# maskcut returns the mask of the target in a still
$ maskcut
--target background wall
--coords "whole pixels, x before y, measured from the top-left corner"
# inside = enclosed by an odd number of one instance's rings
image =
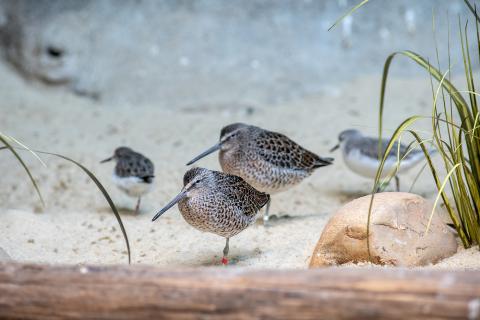
[[[358,1],[265,0],[241,1],[201,0],[197,1],[111,0],[94,1],[54,0],[0,0],[0,35],[2,43],[3,58],[25,77],[66,88],[78,94],[113,104],[135,104],[154,103],[161,107],[189,106],[198,107],[205,103],[222,103],[247,104],[252,101],[272,105],[314,93],[339,94],[336,86],[360,74],[379,73],[387,55],[396,49],[411,49],[430,57],[434,57],[434,43],[432,33],[432,12],[435,3],[440,49],[446,54],[446,13],[450,15],[453,38],[458,34],[457,15],[465,13],[466,8],[461,0],[414,1],[372,1],[334,30],[327,32],[328,27],[340,16]],[[419,71],[412,63],[395,63],[396,72],[403,77]],[[455,48],[453,59],[461,62],[459,49]]]

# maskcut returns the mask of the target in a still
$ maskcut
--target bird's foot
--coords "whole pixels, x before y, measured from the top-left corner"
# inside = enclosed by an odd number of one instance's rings
[[[223,257],[221,261],[221,262],[224,266],[228,265],[228,259],[225,257]]]
[[[263,225],[264,227],[268,227],[269,225],[269,216],[263,216]]]

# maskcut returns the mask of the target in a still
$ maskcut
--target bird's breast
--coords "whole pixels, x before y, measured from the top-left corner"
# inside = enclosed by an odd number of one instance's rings
[[[182,215],[186,222],[197,229],[201,231],[213,233],[221,236],[228,237],[236,235],[248,226],[253,220],[237,212],[231,204],[219,193],[214,193],[207,195],[199,195],[183,199],[179,203],[179,208]]]
[[[151,191],[154,182],[148,183],[142,179],[134,176],[124,177],[119,176],[114,173],[112,177],[115,184],[123,191],[128,195],[132,197],[138,197],[142,196]]]
[[[243,160],[239,152],[232,150],[220,150],[219,155],[219,162],[222,168],[222,171],[229,174],[238,175],[235,173],[238,173],[240,167],[246,165],[241,161]]]
[[[272,194],[284,191],[299,183],[305,178],[309,176],[312,172],[305,170],[297,170],[286,168],[282,168],[272,164],[264,159],[254,150],[250,150],[243,154],[238,153],[234,154],[227,151],[221,152],[219,156],[220,163],[223,171],[229,174],[238,176],[242,178],[249,184],[259,191]]]

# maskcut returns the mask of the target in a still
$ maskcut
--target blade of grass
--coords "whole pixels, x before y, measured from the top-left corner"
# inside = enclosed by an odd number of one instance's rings
[[[119,213],[115,205],[110,196],[104,187],[96,177],[93,173],[84,166],[78,162],[72,159],[65,156],[59,154],[36,150],[35,152],[43,154],[52,155],[63,159],[73,163],[82,169],[94,182],[98,188],[102,193],[104,197],[107,201],[118,222],[126,244],[128,256],[128,263],[131,264],[131,251],[129,242],[126,230],[124,226]],[[7,144],[6,147],[0,147],[0,150],[6,149],[10,149]],[[15,154],[17,153],[11,147],[11,149]],[[2,138],[0,134],[0,142]]]
[[[480,18],[477,13],[476,8],[473,7],[468,0],[464,0],[465,3],[471,12],[475,17],[478,22],[480,22]]]
[[[413,189],[419,178],[424,171],[428,164],[426,162],[421,168],[417,174],[416,175],[408,191],[408,193],[410,193],[414,190]]]
[[[459,228],[460,223],[455,215],[455,214],[445,193],[443,190],[438,192],[441,196],[447,210],[456,228],[461,239],[463,244],[466,245],[468,242],[466,238],[465,233],[461,228]],[[436,185],[438,191],[441,187],[440,179],[438,177],[437,171],[432,161],[428,151],[422,143],[421,145],[422,151],[423,151],[430,169]],[[418,142],[422,141],[420,137],[416,132],[412,130],[408,130],[414,137]]]
[[[426,70],[430,76],[433,101],[432,118],[433,137],[436,148],[443,161],[444,167],[447,174],[445,178],[440,181],[437,171],[425,146],[416,131],[406,127],[404,121],[399,127],[388,143],[390,148],[405,130],[410,132],[419,143],[425,156],[436,185],[438,192],[432,212],[432,214],[441,196],[465,249],[474,244],[480,244],[480,140],[476,135],[478,124],[480,120],[477,97],[478,93],[475,92],[474,75],[470,54],[467,23],[463,28],[459,19],[459,30],[465,76],[468,89],[468,102],[451,82],[450,72],[451,68],[450,45],[450,29],[448,25],[448,72],[440,72],[439,56],[437,46],[436,51],[438,68],[433,67],[428,60],[412,51],[405,51],[395,52],[386,58],[381,85],[379,116],[379,135],[381,139],[382,131],[386,85],[390,66],[393,59],[397,54],[405,56]],[[476,19],[476,37],[478,52],[478,57],[480,60],[480,45],[479,22],[476,7],[472,7],[469,1],[464,0]],[[379,180],[388,150],[381,155],[381,149],[379,144],[379,159],[381,159],[374,185],[374,192]],[[369,238],[369,229],[374,193],[372,193],[367,226],[367,243],[370,257]],[[443,114],[437,110],[437,103],[440,90],[443,103]],[[448,185],[455,204],[456,213],[445,191]],[[445,127],[449,136],[446,141],[442,136],[442,131]],[[435,91],[432,79],[439,81],[439,87]],[[426,232],[431,224],[432,215],[430,215]],[[448,94],[449,110],[447,106],[445,93]],[[435,39],[435,21],[433,21],[434,37]],[[456,125],[457,115],[460,120]]]
[[[111,209],[114,214],[121,229],[125,242],[127,248],[128,258],[128,263],[131,264],[131,253],[130,246],[127,234],[121,218],[115,205],[108,193],[104,187],[96,177],[93,173],[84,166],[78,162],[68,157],[59,154],[41,151],[36,152],[51,155],[58,157],[73,163],[82,169],[94,182],[105,198],[110,206]]]
[[[353,7],[334,22],[334,24],[329,27],[328,30],[329,31],[338,25],[343,19],[352,14],[361,7],[366,4],[369,0],[364,0],[362,1]]]
[[[8,137],[7,137],[0,133],[0,142],[2,142],[5,146],[4,148],[9,150],[16,158],[22,166],[26,172],[30,179],[40,199],[42,206],[45,207],[45,203],[42,196],[39,188],[37,183],[33,177],[28,167],[20,156],[14,149],[14,148],[8,141]]]
[[[30,152],[44,167],[47,167],[44,161],[32,150],[27,146],[21,142],[17,139],[13,137],[0,132],[0,135],[2,135],[7,138],[13,141],[17,144],[19,145]]]
[[[431,223],[433,216],[439,200],[444,190],[447,183],[457,167],[461,166],[461,163],[457,163],[448,173],[446,177],[445,177],[437,194],[427,225],[425,232],[425,236],[428,233]]]
[[[373,205],[375,193],[377,193],[381,176],[387,157],[395,142],[398,138],[401,132],[417,121],[423,117],[420,116],[412,116],[403,121],[399,127],[395,130],[390,140],[385,149],[381,158],[380,164],[375,177],[374,184],[369,205],[367,220],[367,250],[369,258],[371,261],[370,242],[369,236],[370,234],[370,228],[371,216]],[[382,80],[382,87],[384,82]]]

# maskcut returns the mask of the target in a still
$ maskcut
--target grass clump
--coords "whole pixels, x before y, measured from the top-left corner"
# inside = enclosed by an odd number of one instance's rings
[[[435,66],[422,56],[412,51],[403,51],[392,53],[387,59],[384,65],[381,88],[379,119],[379,134],[381,138],[386,86],[390,66],[394,58],[399,55],[406,57],[420,66],[429,74],[432,85],[432,93],[433,103],[431,116],[412,116],[402,122],[397,128],[391,138],[387,148],[381,156],[382,161],[375,180],[375,185],[379,185],[381,174],[386,157],[395,143],[404,133],[411,134],[420,146],[424,153],[438,192],[434,208],[441,199],[465,248],[480,244],[480,117],[475,86],[475,78],[472,64],[468,32],[468,21],[463,24],[459,18],[459,33],[467,90],[461,91],[452,83],[449,75],[451,67],[450,62],[447,70],[442,71],[439,65]],[[417,121],[426,118],[431,120],[432,137],[431,141],[441,159],[441,168],[435,166],[432,161],[431,156],[418,132],[410,127]],[[475,19],[476,33],[475,40],[477,49],[476,56],[480,61],[480,44],[479,21],[475,8],[466,1]],[[441,179],[439,175],[439,170],[444,170],[447,174]],[[438,81],[438,87],[434,89],[433,80]]]
[[[424,69],[430,76],[433,100],[431,117],[415,115],[404,120],[394,132],[386,149],[382,151],[381,144],[379,144],[379,157],[381,163],[377,171],[370,205],[367,229],[368,234],[370,222],[370,216],[375,193],[386,181],[380,181],[387,156],[394,146],[395,142],[400,140],[404,133],[411,134],[416,142],[411,148],[419,146],[424,153],[438,192],[432,212],[432,216],[436,205],[441,199],[465,248],[480,244],[480,116],[477,98],[480,94],[475,89],[475,79],[471,56],[468,32],[468,21],[462,24],[459,17],[459,33],[467,90],[461,91],[451,82],[450,73],[451,68],[450,59],[450,30],[448,36],[449,46],[449,62],[448,69],[442,73],[440,66],[437,48],[437,58],[438,66],[434,66],[426,59],[420,55],[410,50],[395,52],[388,56],[384,65],[381,86],[379,118],[379,137],[381,141],[386,88],[390,65],[396,56],[404,56]],[[480,34],[479,29],[480,17],[475,6],[467,0],[463,0],[475,20],[475,32],[476,57],[480,62]],[[417,130],[411,129],[412,125],[420,119],[430,119],[432,126],[432,139],[422,139]],[[441,168],[435,166],[431,158],[432,151],[425,147],[426,142],[431,143],[441,158],[442,164]],[[344,18],[366,4],[369,0],[365,0],[360,2],[335,22],[329,30],[336,26]],[[441,180],[438,172],[442,168],[446,173],[445,177]],[[434,88],[433,80],[438,81],[438,88]],[[402,159],[398,153],[397,168]],[[395,175],[395,171],[389,173],[389,179]]]
[[[0,150],[9,150],[15,157],[25,170],[37,193],[43,206],[44,206],[44,201],[39,188],[30,170],[16,150],[17,149],[27,150],[33,154],[41,163],[45,165],[37,154],[37,153],[51,155],[73,163],[84,171],[95,184],[107,201],[119,224],[127,249],[128,259],[128,263],[131,264],[131,252],[128,237],[119,213],[115,205],[110,196],[104,187],[93,173],[80,163],[68,157],[59,154],[41,151],[34,151],[29,148],[14,138],[5,134],[0,133],[0,141],[4,146],[0,147]]]

